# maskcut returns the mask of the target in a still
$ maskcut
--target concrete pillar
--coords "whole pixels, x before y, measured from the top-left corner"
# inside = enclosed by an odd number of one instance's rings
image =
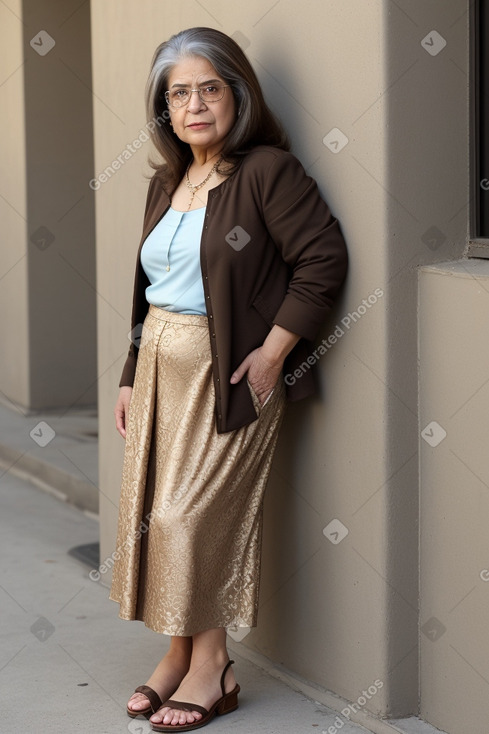
[[[88,185],[93,169],[93,145],[89,6],[82,7],[74,14],[53,0],[26,1],[2,8],[2,30],[9,68],[4,70],[0,92],[3,107],[1,144],[6,173],[4,182],[8,196],[2,197],[2,238],[0,307],[4,316],[0,323],[2,387],[5,398],[28,410],[68,408],[72,406],[95,405],[97,397],[96,380],[96,296],[93,192]]]
[[[489,544],[487,528],[489,513],[489,472],[487,460],[487,445],[489,402],[489,263],[485,260],[461,261],[422,268],[419,281],[420,364],[419,378],[420,400],[420,659],[421,716],[449,734],[486,734],[488,718],[486,698],[489,678],[489,636],[487,632],[487,612],[489,601]]]
[[[27,251],[28,224],[27,217],[26,182],[25,111],[24,84],[22,69],[24,52],[22,26],[16,16],[22,12],[20,0],[11,6],[12,13],[5,7],[0,8],[1,17],[0,30],[4,52],[4,63],[2,67],[2,84],[0,88],[0,104],[5,113],[0,116],[0,136],[2,175],[2,186],[0,202],[0,220],[2,224],[2,247],[0,251],[0,312],[10,317],[0,319],[0,340],[4,347],[0,352],[0,371],[2,375],[2,400],[9,399],[27,406],[30,400],[28,356],[29,352]],[[14,353],[17,359],[11,359]]]

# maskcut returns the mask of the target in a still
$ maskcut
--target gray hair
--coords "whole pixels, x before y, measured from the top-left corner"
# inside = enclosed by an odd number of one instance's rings
[[[157,47],[152,59],[150,72],[146,86],[146,110],[148,121],[158,121],[158,125],[153,125],[151,135],[155,147],[166,162],[164,177],[171,181],[172,187],[177,185],[191,156],[190,148],[172,133],[170,125],[160,123],[169,119],[169,113],[164,96],[172,69],[185,57],[196,56],[206,58],[213,66],[219,75],[229,86],[234,97],[237,114],[234,125],[223,142],[222,155],[225,160],[234,162],[252,147],[259,144],[273,145],[288,150],[289,146],[287,135],[265,102],[261,88],[253,68],[239,45],[230,37],[218,30],[204,27],[197,27],[181,31]],[[150,162],[152,167],[162,172],[161,163]]]

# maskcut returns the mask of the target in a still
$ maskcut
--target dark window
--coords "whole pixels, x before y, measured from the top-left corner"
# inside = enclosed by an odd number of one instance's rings
[[[478,0],[475,6],[474,31],[473,38],[475,46],[473,59],[474,79],[474,104],[475,124],[474,128],[475,136],[475,167],[476,179],[474,188],[475,192],[475,219],[473,236],[477,238],[489,238],[489,0]]]

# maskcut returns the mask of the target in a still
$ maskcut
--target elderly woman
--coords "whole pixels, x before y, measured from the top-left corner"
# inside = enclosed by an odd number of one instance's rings
[[[134,336],[123,371],[115,412],[117,428],[125,440],[117,545],[110,598],[120,603],[120,618],[141,620],[154,631],[172,636],[169,649],[144,686],[139,686],[127,704],[128,716],[147,715],[155,731],[186,731],[206,725],[214,716],[237,709],[239,691],[226,648],[226,627],[254,627],[257,622],[263,496],[287,399],[296,400],[313,393],[311,371],[302,369],[300,379],[284,382],[284,375],[308,361],[313,340],[333,304],[346,273],[347,255],[339,224],[298,160],[290,152],[286,134],[267,106],[252,67],[239,46],[225,34],[209,28],[194,28],[178,33],[156,48],[146,90],[148,119],[157,120],[152,139],[165,163],[152,163],[155,172],[149,184],[135,278],[131,327]]]

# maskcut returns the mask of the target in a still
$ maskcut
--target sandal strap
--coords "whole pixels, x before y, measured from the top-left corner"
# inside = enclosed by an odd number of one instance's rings
[[[135,689],[135,692],[141,693],[145,695],[149,699],[153,713],[156,713],[158,709],[162,706],[162,701],[159,695],[150,687],[146,685],[141,685]]]
[[[163,703],[164,707],[169,707],[187,712],[196,711],[200,713],[204,716],[209,716],[209,711],[203,707],[196,704],[186,702],[182,702],[171,699],[169,699]],[[174,728],[178,731],[178,725]]]
[[[203,717],[208,717],[210,713],[208,710],[201,706],[193,703],[177,701],[173,699],[169,699],[160,705],[163,707],[171,707],[171,708],[188,712],[195,711],[201,713]],[[226,696],[224,684],[225,675],[230,666],[234,664],[234,660],[229,660],[225,667],[221,676],[220,682],[223,698]],[[180,727],[176,726],[176,730]]]
[[[225,675],[230,666],[236,662],[233,660],[229,660],[224,669],[220,680],[221,689],[223,697],[226,696],[224,683]]]

